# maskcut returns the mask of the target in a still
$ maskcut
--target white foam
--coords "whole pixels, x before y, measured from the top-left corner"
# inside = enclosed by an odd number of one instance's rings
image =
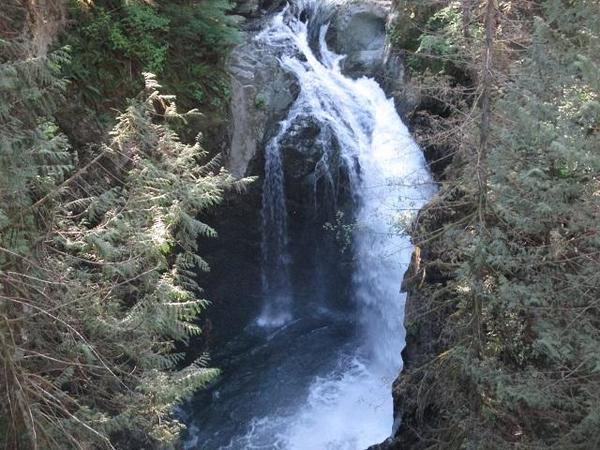
[[[333,131],[342,149],[342,156],[350,170],[351,182],[357,199],[358,209],[354,237],[356,268],[353,280],[360,319],[361,345],[351,357],[331,356],[339,359],[338,367],[325,377],[314,379],[304,402],[290,406],[292,410],[253,420],[246,435],[234,438],[228,448],[236,449],[349,450],[363,449],[388,437],[392,430],[393,420],[391,384],[402,367],[401,351],[405,345],[404,316],[404,295],[400,293],[401,280],[410,260],[412,249],[409,237],[401,230],[401,222],[411,219],[432,195],[435,189],[421,151],[412,140],[393,103],[374,80],[365,78],[354,80],[345,77],[340,70],[341,56],[330,51],[325,44],[326,25],[320,31],[320,61],[310,48],[308,26],[285,9],[258,38],[268,45],[282,50],[281,64],[297,78],[301,91],[279,133],[284,133],[294,117],[300,114],[310,115]],[[288,311],[276,308],[270,314],[267,306],[266,313],[258,321],[265,325],[282,324],[291,319]],[[318,0],[303,0],[304,8]]]

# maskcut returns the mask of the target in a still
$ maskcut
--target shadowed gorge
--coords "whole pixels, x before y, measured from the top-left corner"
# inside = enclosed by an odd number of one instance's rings
[[[343,57],[330,51],[325,39],[335,12],[333,4],[306,1],[291,4],[272,17],[254,38],[263,52],[271,52],[286,72],[292,75],[299,90],[284,119],[266,128],[273,131],[264,138],[264,175],[262,185],[261,303],[258,315],[247,321],[244,330],[215,355],[223,371],[223,378],[184,409],[189,426],[185,446],[191,449],[204,444],[211,448],[360,449],[381,441],[392,433],[391,383],[402,366],[404,296],[400,292],[401,277],[409,262],[412,248],[403,227],[435,191],[422,155],[398,116],[393,103],[374,80],[368,78],[352,79],[342,74]]]

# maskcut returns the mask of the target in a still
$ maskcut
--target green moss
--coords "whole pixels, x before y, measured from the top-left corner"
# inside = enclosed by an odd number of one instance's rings
[[[265,109],[267,105],[266,104],[266,99],[264,95],[258,94],[255,99],[255,107],[258,109]]]

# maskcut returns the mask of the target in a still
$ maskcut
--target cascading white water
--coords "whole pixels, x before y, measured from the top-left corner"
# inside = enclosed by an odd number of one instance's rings
[[[292,305],[289,268],[290,260],[288,247],[287,212],[285,201],[284,179],[281,150],[281,142],[297,119],[302,116],[313,115],[318,108],[313,104],[300,99],[295,102],[286,119],[279,124],[279,130],[266,146],[265,153],[265,173],[262,200],[262,275],[263,295],[266,301],[262,312],[257,321],[258,325],[265,327],[278,327],[292,319],[291,310]],[[283,55],[282,64],[292,72],[296,73],[294,66],[298,50],[313,60],[311,65],[318,64],[308,45],[308,25],[295,18],[304,12],[311,12],[307,19],[316,17],[325,10],[324,2],[320,3],[309,0],[300,0],[294,5],[295,11],[292,21],[287,22],[289,8],[275,17],[273,24],[256,38],[273,47],[284,47],[284,53],[289,52],[295,56]],[[330,177],[326,160],[321,160],[318,168],[324,175]]]
[[[391,433],[393,421],[391,383],[402,367],[401,352],[404,345],[404,295],[399,292],[403,274],[409,263],[412,250],[409,238],[403,232],[402,226],[433,194],[434,188],[421,151],[414,143],[396,111],[393,103],[374,80],[365,78],[353,80],[341,74],[340,63],[344,58],[328,50],[325,40],[327,25],[319,25],[317,30],[311,29],[325,10],[323,0],[302,0],[293,4],[277,15],[257,39],[281,54],[281,65],[295,76],[300,87],[300,93],[274,139],[267,145],[265,190],[263,201],[263,226],[267,226],[263,248],[267,271],[265,284],[271,289],[276,286],[259,321],[266,325],[280,325],[291,318],[289,289],[282,159],[279,143],[295,120],[302,117],[311,117],[336,140],[330,151],[340,151],[348,174],[357,209],[354,231],[355,270],[353,281],[359,319],[361,340],[350,350],[331,357],[339,361],[329,374],[314,379],[305,400],[284,413],[254,419],[245,435],[234,437],[228,448],[270,448],[311,450],[330,449],[361,449],[385,439]],[[316,31],[319,38],[315,52],[310,45]],[[321,167],[328,168],[325,159]]]
[[[291,319],[290,309],[291,303],[291,291],[289,275],[289,255],[288,248],[287,211],[285,201],[284,178],[281,156],[279,146],[280,139],[284,136],[287,129],[286,122],[282,122],[279,132],[265,148],[265,177],[263,185],[262,206],[262,241],[261,245],[262,259],[262,283],[263,297],[270,299],[265,304],[263,311],[257,321],[260,326],[269,327],[277,327],[283,325]]]

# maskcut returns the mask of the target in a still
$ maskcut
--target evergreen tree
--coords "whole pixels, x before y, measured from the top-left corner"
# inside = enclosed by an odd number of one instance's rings
[[[409,326],[409,347],[412,336],[428,339],[427,356],[409,367],[396,388],[404,413],[399,441],[414,448],[532,448],[591,449],[600,447],[598,407],[600,403],[600,325],[597,301],[600,296],[600,242],[598,238],[600,162],[599,141],[600,22],[597,2],[547,0],[537,6],[515,2],[449,2],[434,14],[436,27],[426,29],[418,51],[429,50],[415,69],[428,71],[423,80],[442,80],[428,91],[448,103],[444,114],[430,119],[442,129],[455,154],[438,198],[422,213],[417,232],[417,244],[423,247],[425,284],[411,287],[412,297],[422,299]],[[488,31],[489,7],[498,26],[492,35],[492,46],[478,30]],[[469,33],[461,33],[462,19],[468,5]],[[440,66],[438,56],[449,55],[448,47],[458,55]],[[486,64],[486,55],[493,57],[494,65]],[[457,69],[467,76],[456,76]]]
[[[197,240],[199,236],[215,236],[217,232],[198,218],[219,203],[225,190],[243,188],[249,180],[235,181],[197,142],[182,143],[176,135],[197,112],[178,114],[173,97],[161,94],[154,75],[139,76],[144,92],[130,101],[108,137],[73,148],[60,127],[86,117],[65,117],[64,111],[79,110],[77,85],[69,91],[64,69],[72,78],[87,60],[77,47],[47,50],[64,23],[64,3],[59,0],[35,3],[7,0],[0,9],[0,255],[0,447],[14,449],[166,448],[175,442],[182,425],[172,416],[176,404],[215,377],[218,370],[209,368],[206,355],[186,367],[175,346],[200,332],[196,318],[208,303],[196,282],[197,274],[210,269],[198,253]],[[129,3],[114,22],[108,19],[113,47],[135,63],[157,68],[165,62],[169,39],[160,38],[169,21],[159,14],[155,5]],[[224,18],[225,2],[217,1],[200,17]],[[207,27],[209,31],[234,33],[229,20]],[[79,122],[78,127],[89,133],[89,123]],[[123,101],[112,99],[111,104],[123,105]],[[221,40],[223,50],[231,41]]]
[[[168,124],[189,116],[177,114],[173,97],[160,94],[154,77],[146,74],[146,91],[119,116],[109,143],[87,151],[88,160],[78,161],[70,154],[66,140],[40,111],[28,107],[23,119],[13,110],[3,111],[2,134],[2,226],[0,253],[0,351],[3,355],[0,383],[8,401],[2,404],[2,442],[12,448],[132,448],[134,442],[146,446],[173,442],[182,426],[172,416],[174,405],[216,376],[216,370],[206,368],[206,357],[183,369],[179,367],[183,354],[174,353],[174,344],[200,332],[194,321],[207,302],[197,296],[196,271],[209,269],[197,252],[196,237],[216,235],[212,228],[197,219],[198,215],[218,204],[225,189],[244,187],[246,180],[236,181],[220,168],[217,159],[201,164],[207,153],[198,144],[182,144]],[[18,102],[51,98],[52,89],[63,87],[54,72],[57,55],[48,58],[5,61],[6,88]],[[24,67],[28,64],[41,64],[39,71]],[[25,69],[29,76],[18,75]]]

